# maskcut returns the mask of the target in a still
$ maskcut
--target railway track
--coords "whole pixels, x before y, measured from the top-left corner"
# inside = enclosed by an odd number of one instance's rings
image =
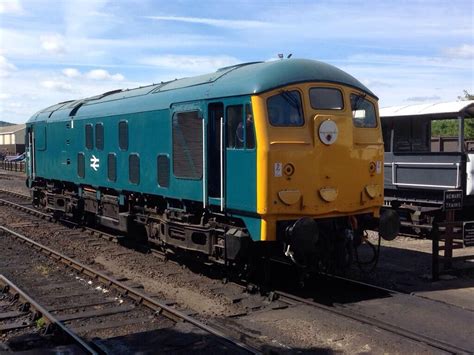
[[[292,293],[280,291],[272,291],[272,296],[279,304],[273,308],[291,307],[295,307],[299,305],[305,305],[316,308],[343,318],[353,320],[358,322],[399,336],[405,339],[427,345],[431,348],[439,351],[456,354],[459,353],[470,353],[472,350],[459,344],[452,344],[444,339],[440,339],[427,333],[423,334],[422,330],[414,330],[409,327],[400,326],[395,322],[390,322],[382,317],[374,316],[367,312],[355,308],[343,303],[322,301],[314,298],[314,295],[296,295]],[[348,293],[354,292],[378,294],[378,297],[412,300],[418,298],[416,297],[357,281],[329,275],[325,276],[335,280],[341,284],[340,288],[344,290]],[[40,218],[52,218],[51,216],[27,207],[21,202],[30,197],[23,195],[14,194],[12,196],[16,196],[18,203],[14,207],[34,214],[38,213],[42,214]],[[115,236],[91,228],[89,232],[109,240],[118,241]],[[12,205],[13,202],[5,202],[1,194],[4,192],[0,190],[0,204],[8,204]],[[255,310],[261,310],[265,305],[254,307]],[[242,285],[233,284],[238,289],[243,289]],[[237,291],[235,299],[241,298]]]
[[[152,340],[150,349],[143,348],[146,343],[145,339],[159,337],[164,333],[174,333],[174,344],[170,336],[165,337],[164,345],[168,351],[191,351],[204,348],[241,353],[258,353],[257,350],[186,314],[147,295],[139,290],[73,259],[38,243],[6,227],[0,226],[2,234],[10,236],[41,253],[51,259],[77,272],[88,281],[79,283],[73,276],[66,278],[60,278],[61,286],[56,275],[40,281],[35,275],[35,282],[40,285],[42,290],[51,292],[41,292],[42,301],[60,298],[77,297],[76,301],[67,306],[59,306],[55,303],[50,303],[42,308],[47,311],[52,308],[57,315],[56,323],[70,326],[77,329],[77,333],[97,335],[97,331],[101,329],[110,329],[119,327],[122,331],[128,324],[140,324],[140,351],[152,351],[157,345],[156,340]],[[124,340],[120,342],[115,338],[111,339],[89,340],[99,351],[106,353],[113,353],[117,349],[127,349],[130,338],[122,336]],[[68,293],[64,294],[63,285],[67,285]],[[184,346],[181,337],[187,337]],[[115,298],[107,293],[114,291]],[[154,337],[149,334],[153,331],[157,332]],[[107,316],[113,316],[111,320],[107,320]],[[190,335],[194,336],[195,340],[189,339]],[[78,284],[82,290],[75,289]],[[100,322],[90,320],[99,318]],[[188,325],[183,330],[182,324]],[[137,351],[131,347],[130,352]],[[34,266],[27,266],[28,270]],[[124,320],[123,314],[127,314]]]
[[[89,354],[98,354],[95,350],[70,329],[66,327],[58,318],[48,311],[25,292],[11,281],[4,276],[0,274],[0,334],[4,335],[7,333],[26,329],[27,339],[24,337],[17,337],[18,341],[11,341],[9,346],[2,344],[0,346],[5,351],[30,351],[48,348],[53,352],[71,353],[76,354],[82,353]],[[25,340],[29,344],[25,347]]]
[[[281,291],[274,291],[280,301],[287,302],[292,305],[303,304],[320,309],[345,318],[354,320],[361,323],[377,328],[413,341],[425,344],[434,349],[452,354],[471,354],[472,350],[443,341],[430,336],[422,335],[421,330],[418,332],[412,331],[373,317],[366,313],[360,313],[353,310],[349,309],[342,305],[337,305],[329,306],[313,301],[309,298],[301,297]]]

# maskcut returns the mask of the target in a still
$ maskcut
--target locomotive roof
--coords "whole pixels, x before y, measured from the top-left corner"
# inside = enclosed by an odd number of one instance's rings
[[[245,63],[220,69],[213,73],[171,81],[133,89],[117,90],[80,100],[67,101],[49,107],[40,111],[31,117],[29,121],[52,121],[69,120],[73,118],[99,117],[154,110],[167,109],[174,103],[234,96],[257,94],[290,84],[306,82],[321,82],[336,83],[353,87],[375,97],[371,91],[355,78],[343,71],[329,64],[313,60],[299,59],[283,59],[278,61]]]

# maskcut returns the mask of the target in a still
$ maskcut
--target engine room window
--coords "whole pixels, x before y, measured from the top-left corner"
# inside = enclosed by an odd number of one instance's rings
[[[300,93],[295,90],[291,91],[284,91],[267,99],[267,111],[270,124],[279,127],[302,126],[304,124],[304,120]]]
[[[109,153],[107,159],[107,176],[109,181],[115,182],[117,177],[116,172],[116,154],[114,153]]]
[[[129,179],[130,183],[135,184],[139,184],[140,180],[140,160],[138,154],[130,154],[129,157]]]
[[[119,137],[119,148],[122,150],[128,150],[128,122],[126,121],[120,121],[119,124],[119,133],[118,131]]]
[[[93,149],[93,128],[92,124],[86,124],[85,127],[85,144],[86,148],[90,150]]]
[[[160,154],[157,158],[157,181],[160,187],[169,187],[170,168],[170,164],[169,157],[166,155]]]
[[[104,146],[104,128],[102,123],[99,123],[95,125],[95,141],[96,149],[101,150],[103,150]]]
[[[84,178],[85,176],[85,158],[84,153],[78,153],[77,158],[77,173],[79,178]]]
[[[377,126],[377,122],[374,105],[369,101],[365,99],[365,95],[361,95],[351,94],[350,96],[353,121],[354,126],[360,128],[374,128]]]
[[[203,145],[202,128],[203,120],[199,115],[198,111],[176,113],[173,117],[172,127],[173,147],[173,167],[174,175],[179,178],[194,179],[201,179],[203,174]]]
[[[334,110],[342,110],[344,105],[343,104],[343,97],[341,91],[337,89],[333,88],[311,88],[309,92],[310,97],[310,101],[311,107],[315,109]]]

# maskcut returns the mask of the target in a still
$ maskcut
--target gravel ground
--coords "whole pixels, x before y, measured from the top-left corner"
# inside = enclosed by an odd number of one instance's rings
[[[243,301],[234,302],[237,290],[225,292],[226,286],[220,280],[200,276],[188,268],[164,261],[151,255],[146,255],[94,237],[67,237],[64,232],[55,232],[51,226],[37,223],[34,238],[39,242],[81,260],[85,263],[141,285],[147,293],[172,303],[177,303],[177,307],[190,310],[197,313],[203,319],[222,322],[241,331],[247,331],[248,335],[267,345],[268,349],[330,353],[334,352],[349,353],[432,353],[433,349],[384,332],[384,331],[304,306],[300,306],[279,310],[263,307],[259,312],[250,312],[254,303],[261,307],[263,301],[260,296],[243,296]],[[352,275],[360,279],[391,287],[408,290],[412,287],[420,287],[426,290],[431,283],[425,276],[429,273],[430,261],[427,246],[431,242],[402,237],[392,242],[382,242],[382,251],[377,271],[368,275],[356,269],[352,270]],[[27,192],[20,174],[5,181],[0,174],[0,185],[6,182],[5,187],[23,193]],[[0,205],[0,223],[19,223],[22,219],[18,211],[16,217]],[[18,227],[20,232],[31,233],[31,227]],[[234,315],[249,313],[239,318]],[[377,237],[371,233],[371,240]],[[472,283],[472,277],[468,275],[468,279]]]

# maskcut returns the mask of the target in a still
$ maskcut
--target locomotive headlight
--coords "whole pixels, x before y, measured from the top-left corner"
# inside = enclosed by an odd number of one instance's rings
[[[295,170],[294,166],[290,163],[289,163],[285,165],[283,169],[285,175],[289,177],[293,175]]]

